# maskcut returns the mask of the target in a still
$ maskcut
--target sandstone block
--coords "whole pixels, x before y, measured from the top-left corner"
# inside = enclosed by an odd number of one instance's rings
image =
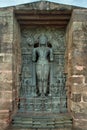
[[[1,81],[6,82],[10,82],[11,81],[12,83],[12,72],[10,71],[3,71],[1,72],[0,73],[0,82],[3,82]]]
[[[87,102],[87,94],[84,94],[83,97],[83,101],[86,102]]]
[[[1,62],[0,65],[0,72],[3,71],[11,71],[12,69],[12,63],[5,63]]]
[[[3,56],[0,56],[0,63],[4,62],[3,61]]]
[[[87,128],[87,120],[76,120],[74,119],[73,121],[75,129],[76,130],[86,130]]]
[[[4,55],[4,59],[3,62],[8,63],[12,63],[12,54],[8,54],[8,53]]]
[[[84,10],[77,9],[73,11],[73,21],[84,21],[82,22],[87,21],[87,11],[83,9]]]
[[[11,106],[12,105],[10,101],[4,100],[3,99],[0,103],[0,110],[5,110],[6,109],[10,110]]]
[[[5,91],[11,91],[12,89],[13,83],[11,81],[10,83],[1,81],[0,84],[0,90]]]
[[[85,82],[87,85],[87,74],[85,78]]]
[[[78,75],[74,77],[70,77],[69,80],[69,81],[72,85],[76,83],[78,86],[78,84],[82,84],[83,82],[83,76]]]
[[[81,94],[80,93],[78,94],[79,93],[75,94],[73,92],[72,96],[71,100],[72,98],[72,101],[76,102],[80,102],[81,100]]]
[[[12,98],[12,91],[1,91],[1,95],[3,100],[8,100],[9,101],[10,100],[11,102]]]

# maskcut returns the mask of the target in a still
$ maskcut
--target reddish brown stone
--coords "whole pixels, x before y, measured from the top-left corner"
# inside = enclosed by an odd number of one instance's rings
[[[4,71],[0,72],[0,82],[3,82],[1,81],[6,82],[7,82],[11,81],[12,83],[12,71]]]
[[[74,75],[84,75],[85,74],[85,70],[84,66],[83,66],[81,61],[80,60],[78,61],[77,59],[77,62],[81,62],[81,64],[79,66],[78,63],[75,63],[71,70],[71,74]],[[79,68],[82,67],[83,67],[83,69]]]
[[[72,114],[75,119],[80,119],[78,120],[82,119],[86,119],[87,121],[87,114],[85,113],[78,113],[72,112]]]
[[[12,69],[12,63],[5,63],[7,64],[3,63],[0,63],[0,72],[3,71],[11,71]]]
[[[72,85],[70,89],[72,93],[78,94],[82,93],[83,89],[83,85],[73,85],[73,87]]]
[[[86,32],[87,32],[86,28],[87,14],[87,10],[77,9],[79,10],[74,10],[72,16],[74,18],[71,18],[68,30],[67,43],[67,71],[68,75],[67,82],[68,83],[71,85],[69,86],[68,84],[67,90],[69,92],[68,97],[68,102],[69,100],[71,104],[67,104],[71,106],[67,106],[69,107],[73,106],[73,110],[75,107],[75,114],[79,114],[77,113],[81,112],[81,120],[80,117],[79,119],[80,115],[78,115],[79,120],[75,120],[74,126],[79,127],[79,130],[82,128],[85,130],[85,126],[87,129],[87,121],[83,122],[84,119],[86,119],[86,116],[82,112],[87,113],[86,107],[87,109],[86,101],[87,103],[87,98],[85,94],[83,96],[82,93],[77,93],[77,89],[72,90],[72,91],[76,91],[76,92],[72,94],[72,101],[71,99],[71,88],[75,82],[77,87],[78,87],[78,91],[81,91],[79,87],[80,86],[84,88],[84,79],[85,75],[87,78],[87,55],[86,57],[87,53],[87,36]],[[4,9],[1,9],[0,14],[0,41],[1,45],[0,47],[0,51],[4,53],[4,55],[1,55],[0,58],[0,63],[3,62],[6,64],[0,64],[0,70],[2,70],[4,71],[0,73],[0,88],[2,92],[0,92],[0,99],[4,99],[6,101],[1,102],[1,109],[4,109],[1,111],[5,114],[4,108],[5,109],[9,108],[8,109],[12,107],[13,104],[13,109],[16,105],[17,101],[15,99],[12,103],[7,101],[10,100],[11,100],[17,96],[16,90],[18,85],[19,85],[19,74],[21,66],[20,61],[20,48],[18,44],[20,40],[19,39],[19,34],[17,22],[15,19],[13,22],[13,13],[12,9],[6,9],[8,8]],[[52,5],[47,8],[48,7],[47,4],[49,3],[44,3],[42,2],[37,6],[41,9],[51,9],[50,8],[59,10],[60,6],[63,7],[60,5],[50,4],[48,5]],[[1,118],[5,117],[5,122],[8,122],[8,117],[4,115],[2,116],[1,114]],[[81,102],[81,94],[83,97],[83,101],[85,102]],[[7,72],[12,69],[12,73],[10,74]],[[75,77],[70,77],[70,75],[78,75]],[[85,83],[87,83],[87,79],[85,77]],[[12,62],[13,66],[9,66]],[[80,77],[80,75],[84,75],[84,77]],[[14,92],[12,92],[12,90],[14,87]],[[8,53],[13,53],[11,54],[6,54]],[[10,85],[10,81],[11,79],[11,83]],[[7,71],[6,73],[3,72]],[[24,6],[20,7],[23,8],[23,7]],[[33,6],[31,7],[32,9],[33,7]],[[73,24],[76,23],[76,25]],[[85,103],[85,104],[82,103],[86,102]],[[3,119],[2,122],[4,122]],[[29,5],[27,6],[30,7]],[[14,27],[13,25],[14,23]],[[13,38],[14,36],[14,40]],[[13,81],[13,85],[12,83]]]
[[[4,113],[6,112],[2,113],[0,113],[0,119],[4,119],[9,117],[9,112]]]
[[[13,83],[11,81],[10,83],[1,81],[0,84],[0,89],[3,91],[7,90],[5,91],[11,91],[12,89],[12,87]]]
[[[10,101],[8,101],[4,100],[6,101],[1,101],[0,104],[0,110],[4,110],[7,109],[9,110],[11,108],[11,104],[12,105]]]
[[[12,91],[1,91],[2,99],[6,100],[4,101],[8,100],[12,100]]]
[[[81,100],[81,94],[72,94],[72,101],[76,102],[80,102]]]
[[[87,75],[85,78],[85,83],[87,83]]]
[[[83,101],[86,102],[87,102],[87,94],[83,95]]]
[[[77,120],[73,119],[73,124],[76,129],[77,127],[77,130],[87,130],[87,120]]]
[[[76,77],[71,77],[69,80],[70,83],[72,84],[77,83],[78,84],[82,84],[83,82],[83,77],[78,77],[80,76]]]

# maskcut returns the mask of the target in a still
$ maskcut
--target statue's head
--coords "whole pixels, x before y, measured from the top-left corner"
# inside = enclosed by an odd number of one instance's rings
[[[47,43],[47,38],[43,33],[41,36],[40,34],[39,40],[39,44],[42,45],[46,45]]]

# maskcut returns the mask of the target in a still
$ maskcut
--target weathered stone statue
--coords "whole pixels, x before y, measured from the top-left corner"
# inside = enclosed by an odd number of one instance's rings
[[[48,94],[48,86],[50,71],[50,64],[49,62],[53,61],[53,53],[51,48],[47,47],[47,37],[45,35],[41,35],[39,38],[39,47],[33,49],[33,56],[32,58],[33,62],[36,62],[36,72],[37,84],[37,88],[38,90],[37,95],[40,96],[40,95],[43,96],[47,96]]]

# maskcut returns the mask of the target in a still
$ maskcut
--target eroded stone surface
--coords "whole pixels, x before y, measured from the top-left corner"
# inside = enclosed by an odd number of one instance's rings
[[[69,111],[73,113],[72,114],[74,119],[74,126],[75,126],[74,130],[87,130],[87,118],[86,120],[87,114],[87,93],[86,95],[87,87],[87,21],[87,10],[85,9],[79,9],[73,11],[72,17],[67,29],[67,39],[66,60],[66,64],[65,68],[66,68],[65,72],[67,73],[67,90],[68,100],[68,105]],[[10,114],[11,116],[10,110],[13,111],[17,108],[15,98],[17,99],[18,98],[19,88],[20,83],[18,79],[19,79],[20,69],[21,71],[20,63],[21,65],[20,50],[20,45],[18,44],[20,41],[18,28],[17,21],[13,20],[14,19],[13,14],[13,8],[7,8],[5,9],[0,9],[0,91],[0,97],[1,101],[0,108],[0,130],[4,130],[9,123],[11,118]],[[45,2],[39,2],[37,3],[33,3],[33,4],[17,6],[16,9],[22,9],[26,7],[26,8],[33,9],[38,9],[42,10],[44,9],[48,10],[53,9],[58,9],[56,10],[63,9],[61,10],[70,9],[70,11],[72,7],[70,6],[57,5],[53,3]],[[8,73],[9,71],[14,75],[9,75]],[[72,87],[74,86],[78,88],[76,88]],[[14,22],[14,26],[13,28],[13,24]],[[25,74],[28,75],[28,74],[29,73]],[[6,76],[5,74],[6,71]],[[71,95],[74,94],[73,96]]]

